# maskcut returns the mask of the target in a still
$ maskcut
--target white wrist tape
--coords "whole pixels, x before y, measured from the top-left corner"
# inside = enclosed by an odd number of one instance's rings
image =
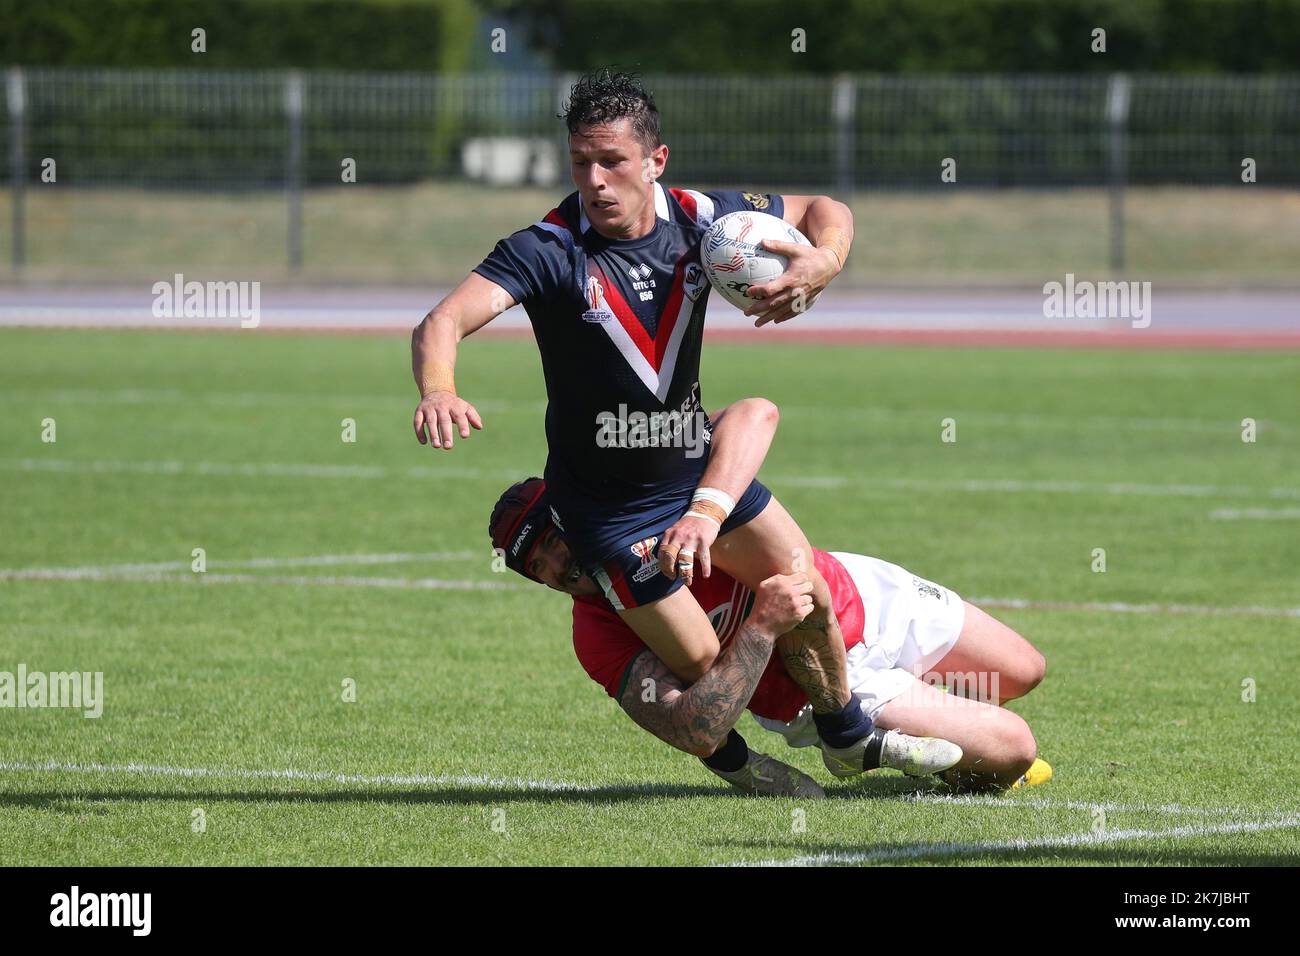
[[[720,527],[721,527],[721,523],[716,516],[697,511],[690,510],[682,517],[692,517],[703,518],[711,521]]]
[[[725,492],[715,488],[707,487],[698,487],[695,491],[692,498],[692,504],[698,501],[706,501],[711,502],[722,508],[726,516],[729,516],[736,506],[735,500]]]

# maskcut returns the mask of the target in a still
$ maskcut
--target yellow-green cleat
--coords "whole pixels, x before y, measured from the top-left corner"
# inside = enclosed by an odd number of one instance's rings
[[[999,786],[987,776],[953,768],[937,775],[956,794],[994,793],[1012,789],[1020,789],[1046,783],[1052,779],[1053,771],[1050,765],[1040,758],[1036,758],[1030,768],[1018,780],[1006,787]]]
[[[1053,775],[1052,767],[1044,759],[1036,758],[1031,766],[1009,789],[1017,789],[1045,784],[1051,780]]]

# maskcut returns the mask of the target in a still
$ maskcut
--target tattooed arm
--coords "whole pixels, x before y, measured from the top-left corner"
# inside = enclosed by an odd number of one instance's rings
[[[651,651],[647,649],[631,662],[620,704],[626,713],[643,728],[678,749],[705,758],[714,752],[725,740],[746,707],[767,666],[776,638],[802,620],[812,610],[812,585],[804,574],[772,576],[760,585],[754,608],[733,640],[699,681],[687,686]]]

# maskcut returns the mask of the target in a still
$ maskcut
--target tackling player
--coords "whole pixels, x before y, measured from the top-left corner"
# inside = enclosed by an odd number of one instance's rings
[[[1018,634],[942,586],[924,580],[895,565],[863,555],[814,551],[814,561],[830,586],[843,632],[854,698],[873,727],[864,767],[887,766],[917,775],[945,770],[944,779],[957,790],[993,789],[1046,782],[1052,775],[1025,720],[1000,706],[1032,690],[1044,676],[1044,657]],[[733,726],[746,706],[763,727],[781,733],[792,747],[818,744],[807,699],[778,656],[770,659],[772,622],[797,613],[807,584],[798,575],[770,577],[754,592],[723,572],[696,578],[689,587],[715,626],[722,650],[714,665],[693,685],[679,679],[624,623],[577,564],[558,529],[544,518],[521,534],[523,503],[545,487],[542,479],[530,479],[508,488],[494,510],[489,530],[495,546],[504,549],[511,569],[573,597],[573,642],[581,664],[634,721],[672,746],[699,756],[711,770],[743,791],[798,796],[815,795],[820,788],[798,770],[750,750]],[[766,447],[775,428],[774,406],[758,398],[736,403],[716,415],[715,452],[722,453],[745,438]],[[940,681],[972,696],[957,696],[934,686]]]
[[[700,403],[699,366],[708,284],[699,260],[700,238],[716,216],[746,208],[782,217],[816,242],[814,247],[766,241],[766,247],[790,257],[787,272],[771,283],[750,288],[757,325],[792,318],[801,301],[811,302],[842,268],[852,236],[852,214],[830,197],[668,189],[659,182],[668,158],[653,98],[629,75],[602,72],[575,83],[565,113],[575,191],[537,223],[508,237],[413,331],[413,371],[422,396],[413,421],[419,440],[445,449],[483,424],[476,409],[456,393],[453,371],[459,341],[517,302],[525,306],[540,350],[548,395],[546,489],[545,519],[560,527],[583,573],[596,582],[617,614],[679,679],[694,682],[719,655],[718,637],[689,589],[698,553],[707,576],[708,546],[717,538],[713,562],[752,589],[775,573],[803,569],[812,583],[813,611],[777,641],[778,652],[811,701],[827,762],[839,774],[859,773],[869,727],[848,690],[843,638],[824,577],[807,559],[812,549],[796,523],[759,481],[731,484],[711,481],[710,423]]]

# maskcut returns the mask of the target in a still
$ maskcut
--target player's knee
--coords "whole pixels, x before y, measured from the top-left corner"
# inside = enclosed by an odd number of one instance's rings
[[[978,765],[988,772],[1003,776],[1007,775],[1018,776],[1028,769],[1037,755],[1037,743],[1028,725],[1019,715],[999,707],[989,706],[981,711],[981,718],[976,721],[978,731],[971,741],[967,756],[977,758]]]
[[[767,425],[775,426],[779,423],[780,413],[777,405],[769,400],[757,397],[746,400],[752,404],[761,422]]]
[[[701,651],[688,657],[673,668],[677,677],[688,683],[693,683],[701,679],[712,668],[717,656],[716,652],[706,651]]]
[[[1044,679],[1046,668],[1046,661],[1044,655],[1037,650],[1031,648],[1024,665],[1027,672],[1025,676],[1025,693],[1036,687]]]
[[[1027,771],[1037,756],[1037,744],[1034,735],[1026,722],[1020,717],[1008,711],[1003,711],[1007,718],[1002,721],[999,736],[1000,763],[1004,772],[1017,777]]]
[[[1002,699],[1011,699],[1021,697],[1033,690],[1042,680],[1045,674],[1046,664],[1044,656],[1038,651],[1027,644],[1025,651],[1017,657],[1010,673],[1004,676],[1005,689]]]

